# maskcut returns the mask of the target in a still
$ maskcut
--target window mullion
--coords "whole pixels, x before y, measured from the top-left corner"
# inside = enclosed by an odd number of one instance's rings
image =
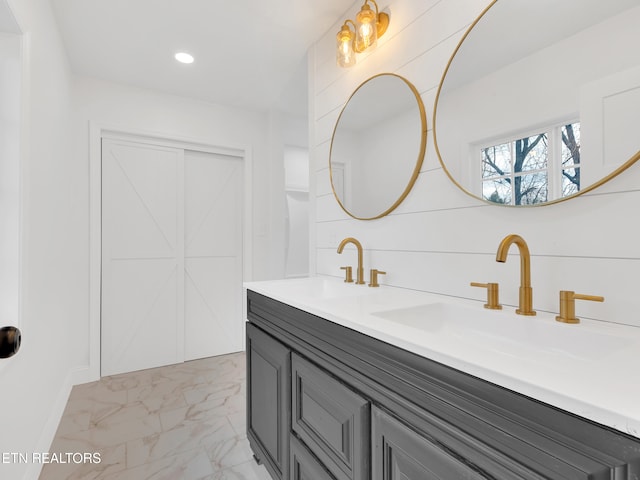
[[[515,205],[516,198],[515,183],[515,170],[516,148],[516,142],[511,140],[510,145],[511,154],[510,157],[510,173],[509,171],[510,183],[511,194],[510,203],[511,205]]]
[[[547,133],[549,142],[548,151],[548,157],[547,161],[548,171],[548,178],[549,200],[554,200],[560,198],[562,195],[562,143],[561,138],[562,126],[550,129]]]

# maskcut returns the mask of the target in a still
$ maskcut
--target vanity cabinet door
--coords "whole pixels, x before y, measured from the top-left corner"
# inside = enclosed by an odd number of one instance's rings
[[[263,463],[274,479],[288,480],[289,453],[290,383],[290,349],[251,324],[247,324],[247,436],[257,459]]]
[[[292,358],[292,429],[338,480],[369,480],[370,428],[370,410],[368,401],[320,368],[293,353]]]
[[[437,444],[413,431],[402,423],[379,409],[372,408],[372,435],[374,447],[372,458],[372,480],[476,480],[488,478],[471,469],[461,459],[453,456]]]
[[[290,457],[291,461],[290,472],[290,480],[336,480],[323,466],[305,447],[296,437],[292,436],[290,440]]]

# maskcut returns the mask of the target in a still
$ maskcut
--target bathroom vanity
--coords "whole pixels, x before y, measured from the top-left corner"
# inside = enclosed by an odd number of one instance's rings
[[[477,479],[640,479],[640,401],[637,368],[626,364],[627,373],[606,373],[610,365],[595,369],[596,362],[626,362],[640,344],[638,333],[604,325],[602,335],[611,348],[601,355],[589,344],[600,325],[567,326],[544,318],[521,318],[508,312],[485,312],[477,302],[465,302],[399,289],[346,285],[335,279],[312,278],[247,284],[247,435],[257,461],[263,463],[274,479],[308,480]],[[538,327],[548,339],[576,337],[566,355],[554,345],[526,350],[525,341],[538,342]],[[492,334],[504,319],[517,326],[502,333],[509,341]],[[457,325],[456,317],[474,316],[473,323]],[[599,361],[589,362],[588,351]]]

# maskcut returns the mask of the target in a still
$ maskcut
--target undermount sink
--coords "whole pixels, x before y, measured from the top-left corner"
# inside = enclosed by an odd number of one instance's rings
[[[279,285],[283,292],[295,298],[328,299],[355,297],[375,293],[377,289],[370,288],[365,285],[357,285],[354,283],[347,283],[333,278],[313,277],[305,278],[289,280]]]
[[[595,331],[582,325],[569,325],[557,322],[551,314],[538,314],[538,316],[522,316],[507,310],[488,310],[483,308],[444,302],[435,302],[406,308],[373,312],[372,315],[402,325],[428,333],[445,334],[449,337],[468,343],[473,343],[474,347],[487,349],[507,355],[520,356],[526,353],[535,358],[536,354],[550,354],[587,360],[597,360],[631,344],[628,339],[605,332]]]

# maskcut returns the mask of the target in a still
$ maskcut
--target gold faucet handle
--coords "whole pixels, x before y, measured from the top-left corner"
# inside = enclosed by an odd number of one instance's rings
[[[353,283],[352,267],[350,266],[343,266],[339,268],[346,271],[345,272],[345,278],[344,282],[347,283]]]
[[[560,291],[560,314],[556,317],[556,321],[565,323],[576,324],[580,322],[580,319],[575,316],[575,300],[584,300],[602,302],[604,301],[604,297],[591,295],[577,294],[573,291]]]
[[[367,285],[370,287],[379,287],[378,279],[378,275],[384,275],[387,273],[386,272],[375,269],[371,269],[370,272],[370,283]]]
[[[498,283],[485,283],[471,282],[469,286],[485,288],[487,289],[487,302],[484,306],[484,308],[498,310],[502,309],[502,305],[499,302],[499,287]]]

